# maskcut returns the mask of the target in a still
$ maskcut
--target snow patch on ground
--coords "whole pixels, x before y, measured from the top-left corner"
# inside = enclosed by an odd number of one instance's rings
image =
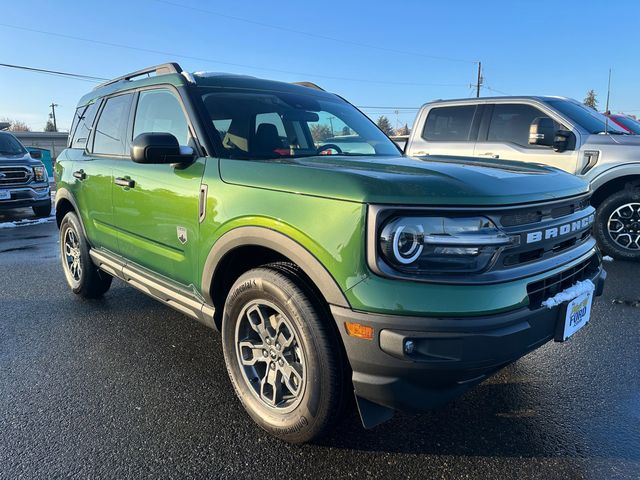
[[[0,223],[0,229],[5,229],[14,228],[33,225],[48,223],[54,220],[56,218],[53,216],[49,216],[51,217],[36,219],[30,219],[17,221]]]
[[[569,288],[542,302],[542,305],[550,309],[561,304],[572,300],[585,293],[592,292],[595,290],[595,286],[591,280],[586,280],[578,282]]]
[[[603,261],[608,262],[612,262],[615,260],[612,257],[608,256],[604,256],[603,259]]]

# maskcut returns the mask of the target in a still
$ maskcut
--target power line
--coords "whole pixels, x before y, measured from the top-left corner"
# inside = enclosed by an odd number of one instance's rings
[[[10,68],[17,69],[39,73],[46,74],[87,81],[97,82],[109,80],[105,78],[59,71],[38,68],[20,65],[0,63],[0,67]]]
[[[413,52],[363,43],[353,41],[329,36],[268,23],[231,15],[197,7],[182,4],[166,0],[154,0],[157,2],[176,7],[213,15],[232,20],[297,34],[320,39],[327,40],[359,47],[372,49],[391,53],[415,56],[437,60],[461,63],[478,63],[473,61],[451,57],[430,55],[417,52]]]
[[[110,80],[107,78],[87,75],[40,68],[12,64],[0,63],[0,67],[10,68],[28,71],[35,73],[58,75],[67,78],[90,81],[93,82],[100,82]],[[420,109],[420,107],[409,107],[387,106],[356,106],[357,108],[371,110],[388,110],[392,111],[399,110],[416,111]],[[385,113],[384,111],[382,112],[372,112],[375,113]]]
[[[174,53],[158,50],[138,47],[75,36],[54,32],[7,24],[0,22],[0,27],[2,27],[24,31],[84,42],[100,45],[137,51],[147,53],[157,54],[165,56],[181,58],[203,62],[260,70],[270,71],[292,75],[300,75],[306,77],[313,77],[344,81],[377,84],[411,86],[424,86],[455,87],[464,86],[467,84],[427,83],[399,82],[331,76],[327,75],[284,70],[265,67],[260,67],[237,63],[221,61],[208,58],[194,56]]]

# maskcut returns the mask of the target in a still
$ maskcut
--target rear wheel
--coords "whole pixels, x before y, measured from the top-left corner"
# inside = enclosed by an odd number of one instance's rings
[[[600,247],[604,253],[617,259],[640,260],[640,195],[630,190],[624,190],[613,194],[605,199],[597,209],[595,229],[595,233]]]
[[[298,443],[309,441],[325,433],[341,415],[345,402],[344,396],[346,377],[339,342],[328,319],[312,297],[290,272],[274,268],[257,268],[242,275],[233,285],[225,302],[222,332],[225,361],[230,378],[237,394],[244,407],[256,423],[272,435],[289,442]]]
[[[60,238],[61,260],[67,283],[74,293],[87,298],[96,298],[101,296],[110,288],[112,277],[95,266],[90,257],[88,244],[84,235],[78,219],[74,212],[68,212],[60,224]]]

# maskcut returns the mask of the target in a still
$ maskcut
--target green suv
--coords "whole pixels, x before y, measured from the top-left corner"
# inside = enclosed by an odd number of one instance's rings
[[[67,148],[56,163],[56,216],[60,231],[61,261],[72,292],[91,299],[105,294],[114,276],[221,333],[226,366],[237,395],[252,419],[268,432],[290,442],[306,442],[329,430],[354,399],[366,428],[389,419],[395,410],[418,411],[438,407],[552,338],[563,342],[589,320],[592,298],[601,294],[606,274],[590,231],[594,216],[586,182],[554,168],[510,162],[406,157],[367,117],[343,99],[312,84],[290,84],[230,74],[185,73],[174,63],[135,72],[100,85],[79,101]]]

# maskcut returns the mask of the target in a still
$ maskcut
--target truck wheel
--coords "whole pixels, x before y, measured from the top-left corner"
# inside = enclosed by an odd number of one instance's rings
[[[326,315],[295,277],[285,271],[266,266],[246,272],[233,285],[225,301],[222,329],[223,348],[227,369],[234,389],[245,409],[257,424],[272,435],[291,443],[307,442],[325,433],[341,415],[345,402],[346,369],[343,363],[339,341]]]
[[[47,205],[41,206],[36,206],[32,207],[32,209],[36,217],[42,218],[43,217],[48,217],[51,213],[52,206],[50,201]]]
[[[630,190],[624,190],[613,194],[605,199],[597,209],[595,227],[595,234],[601,249],[606,254],[617,259],[628,260],[640,260],[640,194]]]
[[[74,293],[86,298],[97,298],[101,296],[110,288],[112,277],[95,266],[90,257],[88,244],[84,235],[78,219],[75,213],[69,212],[64,217],[60,226],[60,239],[61,259],[66,281]]]

